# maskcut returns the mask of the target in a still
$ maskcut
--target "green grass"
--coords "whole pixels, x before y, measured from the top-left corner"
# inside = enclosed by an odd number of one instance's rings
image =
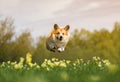
[[[1,63],[0,66],[0,82],[119,82],[120,80],[120,69],[119,71],[120,65],[110,64],[108,60],[103,60],[98,57],[94,57],[93,60],[84,62],[83,60],[79,59],[73,62],[66,60],[59,60],[55,58],[54,58],[50,60],[45,59],[45,60],[41,65],[35,64],[37,63],[32,63],[32,58],[33,57],[29,56],[25,58],[25,62],[21,57],[20,62],[16,63],[17,62],[9,62],[11,61]]]

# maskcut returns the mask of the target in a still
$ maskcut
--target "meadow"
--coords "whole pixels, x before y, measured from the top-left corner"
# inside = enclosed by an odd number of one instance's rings
[[[99,57],[93,57],[92,60],[85,61],[82,59],[76,59],[76,61],[64,60],[60,60],[56,58],[49,59],[45,59],[43,63],[41,64],[36,63],[32,61],[32,54],[28,53],[27,53],[25,58],[21,57],[18,63],[17,61],[11,62],[13,61],[2,62],[0,65],[0,82],[119,82],[120,80],[120,69],[119,71],[120,66],[116,64],[111,64],[109,60],[105,59],[104,60]]]
[[[16,32],[15,34],[15,29],[14,22],[10,19],[8,18],[4,19],[0,18],[0,82],[119,82],[120,80],[120,37],[120,23],[116,22],[112,31],[111,32],[104,28],[100,30],[95,30],[92,32],[88,30],[84,29],[76,29],[72,32],[68,43],[64,52],[60,53],[56,53],[50,52],[46,49],[45,44],[46,36],[40,36],[36,44],[34,44],[34,40],[32,36],[31,37],[31,32],[26,31],[22,32],[18,37]]]

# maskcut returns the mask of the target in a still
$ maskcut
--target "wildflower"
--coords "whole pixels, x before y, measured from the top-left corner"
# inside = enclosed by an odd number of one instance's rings
[[[6,63],[10,64],[12,62],[9,61]]]
[[[11,65],[14,65],[18,62],[14,61],[16,62],[11,62]]]
[[[52,67],[55,67],[55,64],[53,63],[48,64]]]
[[[47,71],[50,71],[50,68],[47,67]]]
[[[60,63],[61,62],[54,62],[55,66],[58,66]]]
[[[52,58],[52,61],[58,61],[58,59],[56,58]]]
[[[109,60],[102,60],[105,65],[107,66],[111,65],[110,64]]]
[[[66,63],[64,62],[60,62],[60,65],[58,66],[62,67],[66,67]]]
[[[73,66],[76,66],[76,63],[73,63]]]
[[[26,58],[26,63],[28,64],[32,62],[32,55],[29,53],[27,53]]]
[[[49,67],[54,67],[54,63],[52,63],[49,59],[47,62],[47,65],[51,66]]]
[[[83,63],[84,62],[83,59],[80,59],[80,62]]]
[[[31,67],[34,67],[38,65],[35,63],[29,63],[27,64]]]
[[[2,63],[1,67],[5,67],[5,62],[2,62]]]
[[[46,63],[44,61],[41,65],[41,67],[47,67]]]
[[[17,69],[21,69],[23,66],[24,65],[16,64],[15,64],[14,68]]]
[[[21,56],[20,61],[19,63],[23,64],[24,62],[24,58],[22,57]]]
[[[40,68],[39,64],[38,66],[37,64],[36,68]]]
[[[45,59],[44,62],[47,62],[49,60]]]
[[[100,60],[100,57],[97,57],[97,60]]]
[[[55,58],[52,58],[52,61],[55,61]]]
[[[68,60],[65,62],[68,64],[71,62]]]
[[[100,61],[98,63],[98,67],[102,67],[102,65]]]
[[[35,66],[33,65],[35,64],[29,63],[27,64],[31,67]]]
[[[94,55],[93,60],[97,61],[97,57],[95,56]]]
[[[51,65],[52,62],[49,60],[47,62],[48,65]]]

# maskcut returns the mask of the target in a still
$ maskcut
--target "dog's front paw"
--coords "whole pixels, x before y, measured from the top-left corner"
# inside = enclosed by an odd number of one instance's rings
[[[64,48],[58,48],[58,52],[63,52],[64,50]]]

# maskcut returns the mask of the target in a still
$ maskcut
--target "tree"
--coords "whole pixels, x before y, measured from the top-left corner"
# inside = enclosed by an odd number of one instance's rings
[[[13,20],[9,19],[11,18],[7,18],[0,21],[0,61],[7,60],[5,59],[9,58],[8,54],[10,54],[6,52],[10,52],[10,46],[11,48],[10,44],[11,46],[11,41],[14,34],[14,29]]]
[[[13,29],[14,31],[14,28],[13,21],[10,19],[7,18],[1,21],[0,22],[0,47],[1,47],[5,44],[10,42],[14,34]]]
[[[24,32],[18,37],[17,37],[14,43],[14,47],[12,55],[13,55],[12,58],[14,60],[19,60],[19,57],[25,57],[26,53],[31,52],[29,53],[33,53],[34,49],[33,45],[32,47],[33,39],[31,36],[30,32]]]

